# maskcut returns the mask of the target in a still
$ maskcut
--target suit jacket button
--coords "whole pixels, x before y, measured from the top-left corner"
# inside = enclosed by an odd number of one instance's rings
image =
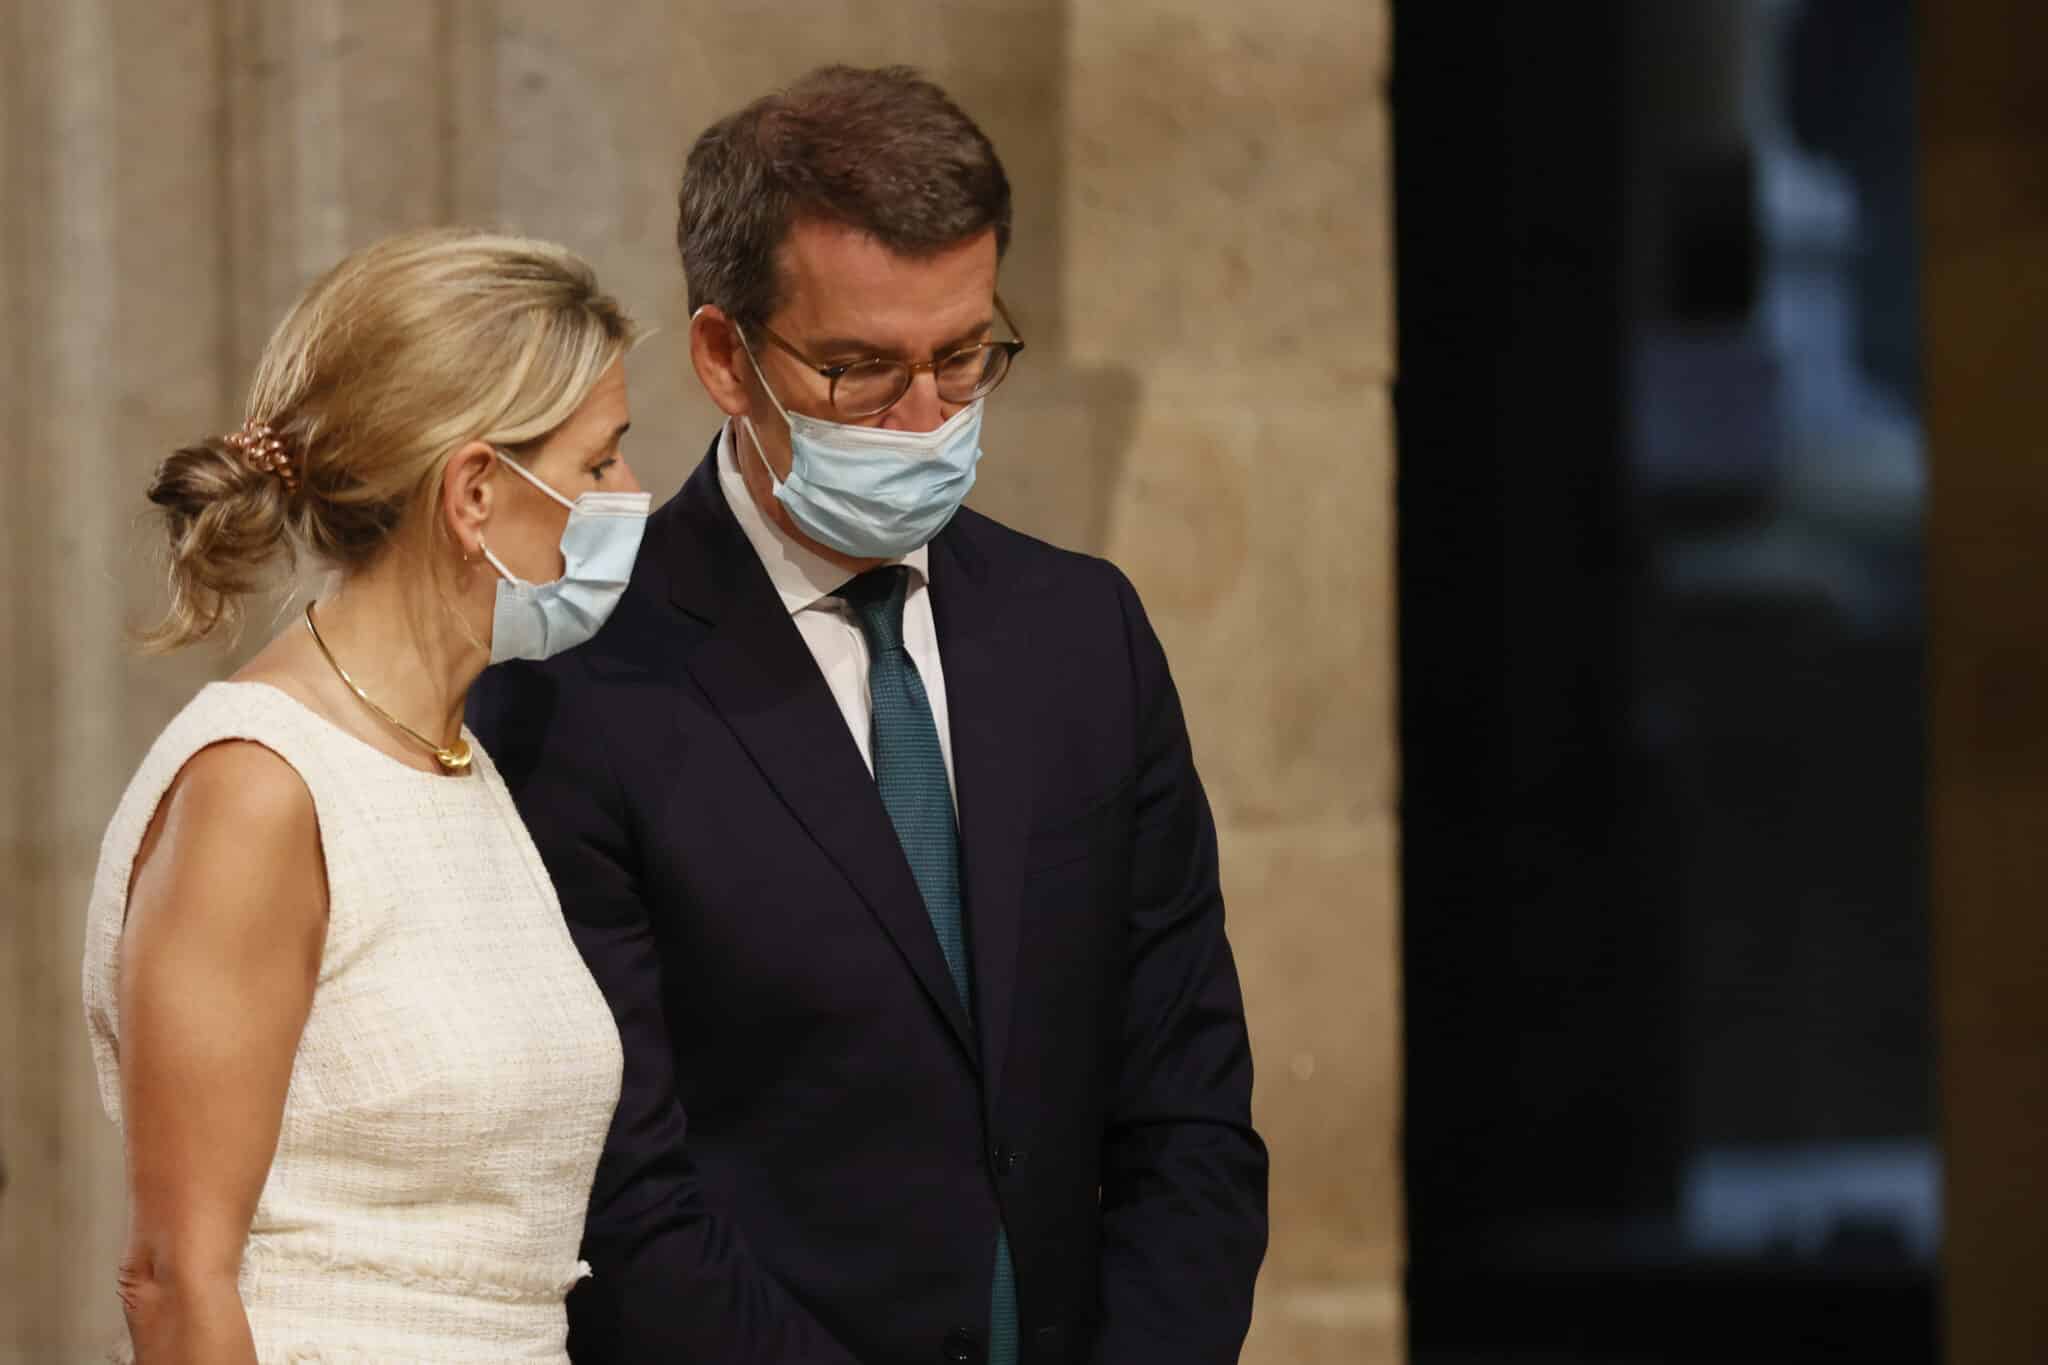
[[[944,1338],[942,1359],[950,1365],[964,1365],[979,1360],[979,1335],[974,1329],[967,1327],[956,1327],[948,1332]]]

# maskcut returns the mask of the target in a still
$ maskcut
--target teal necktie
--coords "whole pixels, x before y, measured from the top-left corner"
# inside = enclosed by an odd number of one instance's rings
[[[909,570],[899,565],[869,571],[835,593],[851,607],[868,646],[873,768],[880,794],[920,891],[955,988],[972,1019],[971,976],[963,924],[958,832],[944,758],[924,684],[904,646],[902,625]],[[999,1223],[991,1298],[988,1365],[1014,1365],[1018,1351],[1018,1326],[1014,1274],[1006,1235]]]

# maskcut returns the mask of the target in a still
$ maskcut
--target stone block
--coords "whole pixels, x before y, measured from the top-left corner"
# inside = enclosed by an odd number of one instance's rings
[[[1366,388],[1320,401],[1269,406],[1243,394],[1208,395],[1181,384],[1157,384],[1144,390],[1112,505],[1107,552],[1132,576],[1168,649],[1206,779],[1223,820],[1250,825],[1357,818],[1391,805],[1395,778],[1390,419],[1384,391]]]
[[[1330,1284],[1361,1292],[1397,1279],[1400,1261],[1398,873],[1395,824],[1386,817],[1275,832],[1223,827],[1220,832],[1228,923],[1246,994],[1256,1064],[1255,1118],[1272,1151],[1271,1242],[1264,1279],[1273,1285]]]
[[[1384,7],[1374,4],[1291,5],[1285,13],[1160,0],[1077,6],[1074,18],[1064,287],[1076,356],[1097,363],[1125,363],[1140,350],[1193,383],[1223,382],[1250,369],[1283,365],[1298,377],[1295,395],[1383,381],[1392,373],[1391,223],[1387,195],[1391,161],[1383,89]]]

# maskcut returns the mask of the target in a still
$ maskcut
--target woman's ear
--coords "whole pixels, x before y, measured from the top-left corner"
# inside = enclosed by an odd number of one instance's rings
[[[440,509],[446,528],[466,561],[479,556],[493,505],[497,456],[489,444],[474,440],[458,449],[447,462],[442,481]]]
[[[691,361],[701,384],[717,406],[729,416],[749,415],[751,411],[750,362],[739,341],[736,326],[720,308],[707,304],[699,307],[691,316],[689,335]]]

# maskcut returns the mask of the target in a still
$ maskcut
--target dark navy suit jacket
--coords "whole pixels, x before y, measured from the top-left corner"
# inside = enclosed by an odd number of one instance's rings
[[[964,510],[930,546],[929,585],[949,700],[974,998],[963,1010],[877,789],[813,659],[722,496],[713,450],[680,493],[652,516],[629,592],[597,639],[550,662],[489,669],[472,694],[470,723],[497,760],[551,872],[577,945],[612,1005],[626,1052],[622,1094],[595,1183],[584,1248],[595,1275],[570,1295],[571,1352],[580,1365],[871,1364],[982,1359],[998,1218],[1007,1227],[1016,1267],[1024,1362],[1186,1365],[1236,1360],[1266,1239],[1266,1152],[1250,1121],[1252,1063],[1218,882],[1214,828],[1163,653],[1127,580],[1106,562],[1058,550]]]

